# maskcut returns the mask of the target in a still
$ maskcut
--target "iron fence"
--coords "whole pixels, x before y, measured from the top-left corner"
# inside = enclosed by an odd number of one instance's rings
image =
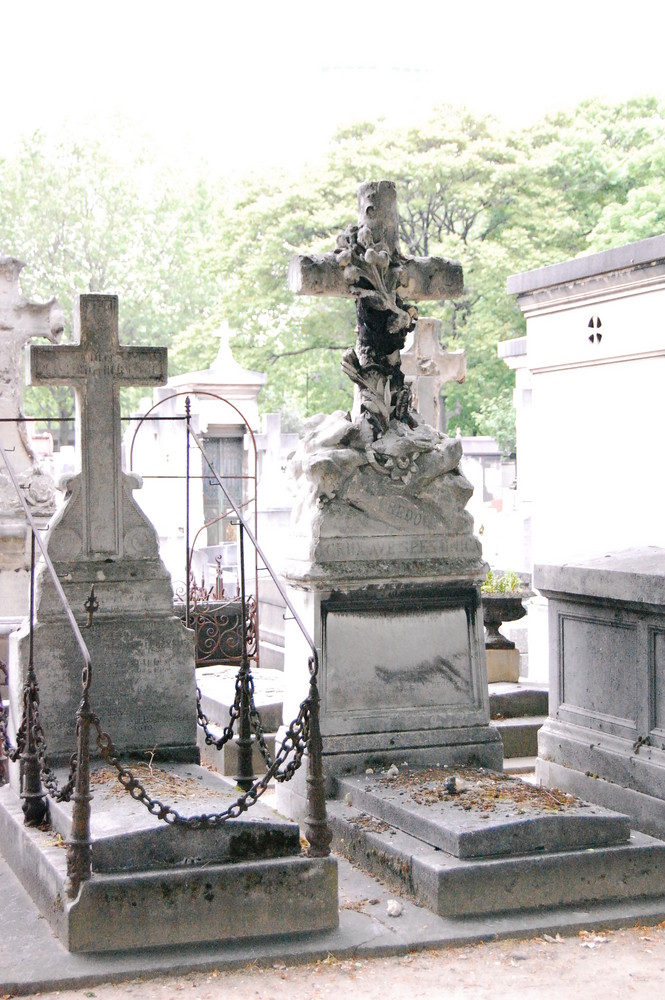
[[[188,434],[198,447],[210,475],[225,496],[237,519],[240,550],[240,651],[234,703],[222,736],[216,739],[201,708],[201,695],[197,689],[197,716],[207,744],[220,749],[230,740],[238,736],[240,797],[220,813],[183,816],[175,808],[152,797],[130,768],[124,765],[111,737],[91,705],[93,671],[88,649],[4,449],[0,443],[0,454],[16,491],[30,529],[31,543],[28,669],[22,693],[22,714],[13,746],[9,739],[3,709],[0,746],[8,760],[20,763],[20,792],[26,825],[39,825],[48,821],[48,796],[73,803],[72,828],[67,845],[67,894],[75,898],[82,883],[92,877],[90,766],[92,734],[97,752],[114,769],[123,788],[160,820],[190,828],[216,827],[245,813],[265,792],[271,781],[289,781],[307,756],[307,816],[304,827],[310,857],[324,857],[330,853],[331,834],[327,823],[322,765],[322,744],[319,722],[318,651],[239,508],[232,499],[188,419]],[[252,607],[245,588],[244,559],[245,538],[249,539],[309,646],[309,689],[273,758],[268,751],[259,713],[255,707],[252,671],[252,649],[256,642],[256,632],[252,633]],[[38,547],[77,642],[83,664],[81,674],[81,698],[76,714],[76,742],[67,779],[61,786],[48,762],[48,743],[39,716],[39,686],[34,662],[35,594],[35,564]],[[257,742],[265,763],[265,774],[255,779],[252,765],[252,743]],[[93,588],[83,610],[87,613],[88,627],[94,627],[94,614],[97,604]]]

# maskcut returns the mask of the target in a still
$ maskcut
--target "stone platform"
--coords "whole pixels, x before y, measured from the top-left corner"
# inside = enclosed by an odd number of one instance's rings
[[[415,772],[401,768],[382,774],[347,777],[338,782],[338,799],[328,805],[336,850],[375,876],[382,877],[440,916],[466,917],[600,903],[659,897],[665,890],[665,843],[630,830],[628,818],[554,790],[536,788],[502,774],[444,767]]]
[[[253,807],[250,816],[229,821],[218,828],[190,829],[158,821],[143,805],[129,796],[108,769],[93,772],[91,822],[93,874],[71,902],[66,895],[66,852],[63,845],[71,829],[71,805],[52,805],[52,831],[25,828],[20,803],[9,787],[0,789],[0,843],[7,861],[67,949],[72,952],[118,951],[267,937],[333,929],[338,925],[336,860],[302,857],[298,827],[264,811],[260,804]],[[165,765],[133,769],[153,797],[170,803],[183,815],[216,814],[235,802],[238,792],[216,775],[194,765]]]
[[[223,726],[228,724],[230,709],[234,702],[236,678],[238,673],[238,667],[219,665],[198,668],[196,672],[196,681],[201,694],[201,708],[210,721]],[[252,670],[255,705],[261,717],[264,732],[274,732],[281,726],[284,682],[284,675],[282,671],[262,668]]]

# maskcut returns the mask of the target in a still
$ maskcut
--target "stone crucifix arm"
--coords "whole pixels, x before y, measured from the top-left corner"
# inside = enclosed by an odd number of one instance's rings
[[[416,301],[449,299],[461,295],[463,291],[463,268],[458,261],[437,257],[409,257],[401,257],[402,274],[396,290],[400,297]],[[344,276],[346,264],[339,261],[340,254],[332,253],[294,256],[290,262],[288,278],[290,290],[299,295],[351,297],[352,293]]]

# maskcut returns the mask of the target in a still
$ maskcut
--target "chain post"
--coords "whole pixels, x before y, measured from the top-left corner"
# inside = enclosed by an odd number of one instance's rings
[[[309,730],[309,740],[307,754],[307,810],[304,833],[309,845],[307,853],[309,857],[325,857],[329,855],[332,833],[327,821],[325,790],[325,782],[323,774],[322,755],[323,750],[319,719],[320,700],[317,682],[317,659],[313,656],[309,658],[310,684],[308,700],[310,707]]]
[[[251,726],[250,711],[251,705],[250,688],[250,665],[247,647],[247,611],[244,554],[244,535],[242,521],[239,521],[239,558],[240,580],[241,618],[241,640],[242,656],[239,674],[239,680],[241,689],[238,742],[238,774],[236,778],[237,783],[243,791],[248,791],[252,787],[254,776],[253,772]]]
[[[29,614],[29,655],[28,670],[23,691],[23,708],[26,739],[21,759],[21,796],[25,824],[29,826],[38,826],[47,818],[48,808],[41,781],[40,765],[35,736],[35,729],[38,722],[39,695],[33,660],[34,642],[34,588],[35,566],[35,537],[33,529],[31,536],[30,599]]]
[[[72,824],[71,834],[67,844],[67,876],[66,893],[71,898],[75,898],[83,881],[90,879],[91,873],[90,800],[90,729],[92,718],[88,697],[91,678],[91,668],[87,665],[83,672],[82,697],[77,713],[77,742],[75,787],[73,797]]]

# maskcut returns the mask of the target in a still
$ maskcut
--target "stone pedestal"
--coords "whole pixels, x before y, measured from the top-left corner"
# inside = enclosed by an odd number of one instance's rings
[[[122,512],[124,535],[122,558],[81,558],[80,501],[80,477],[70,480],[68,501],[55,518],[48,536],[48,552],[80,627],[86,623],[85,604],[93,584],[98,605],[90,627],[82,630],[92,661],[91,707],[121,753],[141,756],[154,752],[156,760],[198,760],[196,733],[196,688],[192,637],[174,615],[170,576],[159,557],[155,530],[133,500],[131,491],[138,479],[123,475]],[[40,692],[40,712],[50,759],[56,764],[68,761],[75,748],[76,712],[81,696],[82,655],[49,575],[42,566],[37,577],[33,658]],[[21,629],[10,636],[10,729],[14,731],[21,718],[22,692],[29,660],[29,623],[26,619]]]
[[[575,564],[536,566],[533,583],[549,600],[550,668],[550,717],[539,732],[539,755],[535,772],[544,783],[565,789],[601,805],[627,813],[636,828],[661,838],[665,833],[665,550],[654,547],[611,554]]]
[[[506,682],[517,683],[520,675],[520,650],[514,649],[486,649],[486,662],[488,683]]]
[[[394,429],[374,444],[375,455],[349,448],[319,448],[323,440],[335,440],[353,425],[344,414],[312,418],[294,465],[299,487],[285,572],[290,598],[320,653],[321,718],[325,772],[331,789],[337,776],[404,763],[419,764],[461,763],[501,769],[502,747],[497,731],[490,726],[486,670],[480,611],[480,584],[485,574],[480,544],[473,534],[471,518],[463,509],[471,494],[470,484],[457,470],[459,444],[422,425],[416,431],[398,434]],[[291,722],[307,692],[309,647],[293,619],[286,624],[284,722]],[[293,816],[302,816],[305,776],[278,789],[280,809]],[[395,446],[406,445],[420,432],[423,450],[412,455],[401,477],[388,474],[397,466],[382,457]]]

